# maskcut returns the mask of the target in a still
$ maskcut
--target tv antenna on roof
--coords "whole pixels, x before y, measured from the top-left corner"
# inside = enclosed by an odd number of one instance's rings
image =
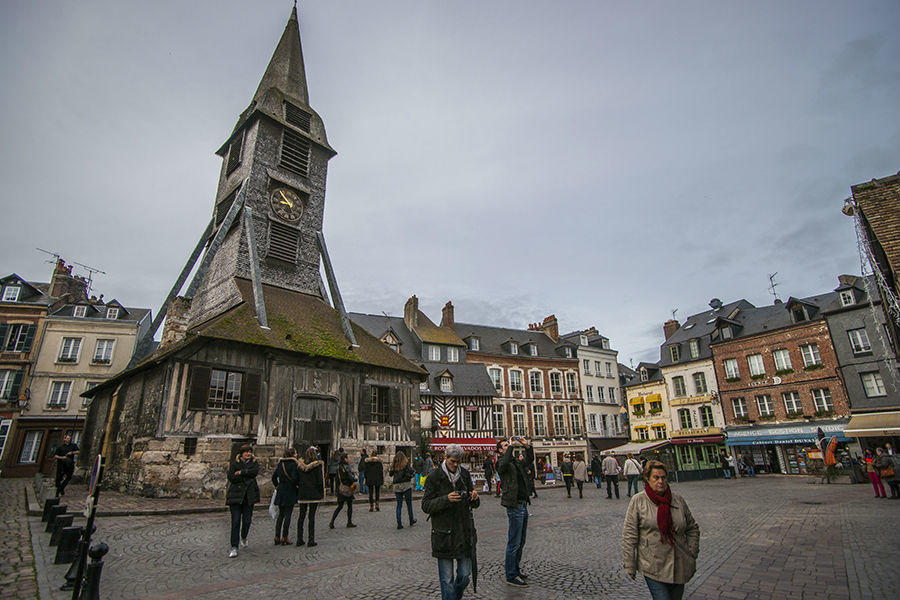
[[[74,261],[70,261],[70,264],[79,266],[83,268],[88,272],[86,293],[90,293],[92,286],[92,278],[95,273],[104,274],[108,274],[99,268],[95,268],[79,262]],[[40,248],[35,249],[53,257],[53,260],[48,260],[44,262],[56,264],[61,259],[61,255],[58,253],[45,250]]]
[[[678,308],[671,309],[672,319],[675,320],[677,311],[678,311]]]
[[[776,288],[779,284],[775,282],[775,277],[778,273],[776,272],[768,276],[770,281],[769,291],[777,302],[779,299]]]

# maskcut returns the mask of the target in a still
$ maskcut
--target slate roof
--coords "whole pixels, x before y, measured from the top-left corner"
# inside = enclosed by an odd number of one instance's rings
[[[560,341],[570,343],[576,346],[580,345],[580,336],[588,333],[588,345],[599,350],[605,350],[615,352],[617,351],[610,348],[603,348],[603,340],[609,342],[609,338],[606,337],[599,334],[589,334],[594,328],[584,329],[586,330],[574,331],[560,336]]]
[[[794,323],[787,303],[781,303],[742,311],[733,319],[741,325],[734,330],[734,338],[740,338],[781,329],[825,318],[823,313],[840,307],[840,292],[829,292],[824,294],[798,299],[811,310],[808,321]],[[713,344],[722,340],[714,339]]]
[[[351,321],[364,328],[372,335],[380,340],[388,331],[392,331],[400,343],[400,353],[409,360],[416,361],[421,360],[421,352],[417,342],[410,333],[402,317],[356,313],[348,313]]]
[[[728,318],[736,309],[740,311],[738,315],[746,311],[754,309],[754,305],[746,300],[742,299],[724,305],[717,310],[710,309],[706,311],[689,316],[673,334],[661,344],[659,368],[678,364],[682,364],[711,358],[712,353],[709,347],[710,341],[710,335],[715,329],[715,322],[709,322],[719,317]],[[669,347],[674,344],[680,344],[680,351],[681,359],[676,363],[672,363]],[[689,341],[693,339],[699,339],[699,354],[697,358],[690,358]]]
[[[105,316],[107,307],[122,308],[124,312],[120,311],[119,316],[113,320],[141,322],[145,317],[151,313],[151,310],[147,308],[127,307],[123,306],[116,301],[112,301],[108,304],[100,303],[92,303],[88,301],[66,304],[50,314],[51,316],[62,317],[74,317],[74,310],[76,306],[81,305],[88,307],[88,311],[84,317],[77,317],[83,319],[103,321],[108,320]]]
[[[640,362],[635,370],[635,377],[630,381],[625,384],[625,387],[632,387],[644,384],[663,381],[661,370],[658,364],[654,363]],[[645,381],[641,380],[640,373],[641,367],[646,367],[648,374],[648,379]]]
[[[574,360],[565,358],[558,349],[560,344],[553,342],[544,332],[537,330],[524,330],[463,323],[456,323],[454,328],[459,337],[464,339],[471,336],[479,338],[479,352],[492,354],[511,355],[502,345],[509,340],[517,342],[519,346],[519,355],[527,357],[528,355],[523,346],[531,342],[538,346],[538,358],[568,360]]]
[[[429,373],[428,382],[430,394],[441,396],[476,396],[495,397],[497,393],[484,365],[480,363],[425,363],[421,364]],[[441,392],[440,387],[440,376],[447,371],[451,372],[453,383],[453,392]]]
[[[28,287],[31,293],[27,295],[20,293],[20,299],[13,303],[7,304],[34,305],[39,305],[46,306],[52,304],[56,299],[48,295],[50,283],[36,282],[31,282],[26,280],[15,273],[12,273],[7,276],[0,279],[0,284],[8,284],[11,280]]]

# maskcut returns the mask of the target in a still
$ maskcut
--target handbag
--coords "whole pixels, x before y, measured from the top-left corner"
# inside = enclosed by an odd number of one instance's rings
[[[276,519],[279,513],[279,507],[275,503],[277,491],[273,490],[273,492],[268,510],[269,515],[272,519]],[[287,473],[282,462],[282,470],[287,477]]]
[[[895,475],[895,471],[892,464],[887,467],[880,469],[879,476],[883,479],[893,478]]]
[[[352,497],[357,489],[357,484],[355,483],[348,485],[340,483],[338,487],[338,492],[341,496],[348,497]]]

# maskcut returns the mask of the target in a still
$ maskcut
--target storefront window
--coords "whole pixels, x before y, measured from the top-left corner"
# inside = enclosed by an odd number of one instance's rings
[[[19,459],[19,463],[24,464],[33,464],[36,462],[43,435],[43,431],[28,431],[26,434],[21,451]]]
[[[678,446],[678,451],[679,459],[682,465],[690,465],[692,462],[692,456],[691,447],[686,445]]]

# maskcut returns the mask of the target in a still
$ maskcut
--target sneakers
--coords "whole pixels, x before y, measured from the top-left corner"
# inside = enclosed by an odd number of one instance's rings
[[[246,548],[247,546],[248,548],[248,542],[246,538],[240,540],[240,547]]]
[[[231,558],[236,558],[238,555],[238,550],[236,547],[232,547],[229,553],[228,557]]]
[[[399,529],[403,529],[403,525],[399,523],[398,522],[397,527],[398,531]]]
[[[514,577],[506,580],[506,584],[518,587],[528,587],[529,584],[525,581],[519,576]]]

